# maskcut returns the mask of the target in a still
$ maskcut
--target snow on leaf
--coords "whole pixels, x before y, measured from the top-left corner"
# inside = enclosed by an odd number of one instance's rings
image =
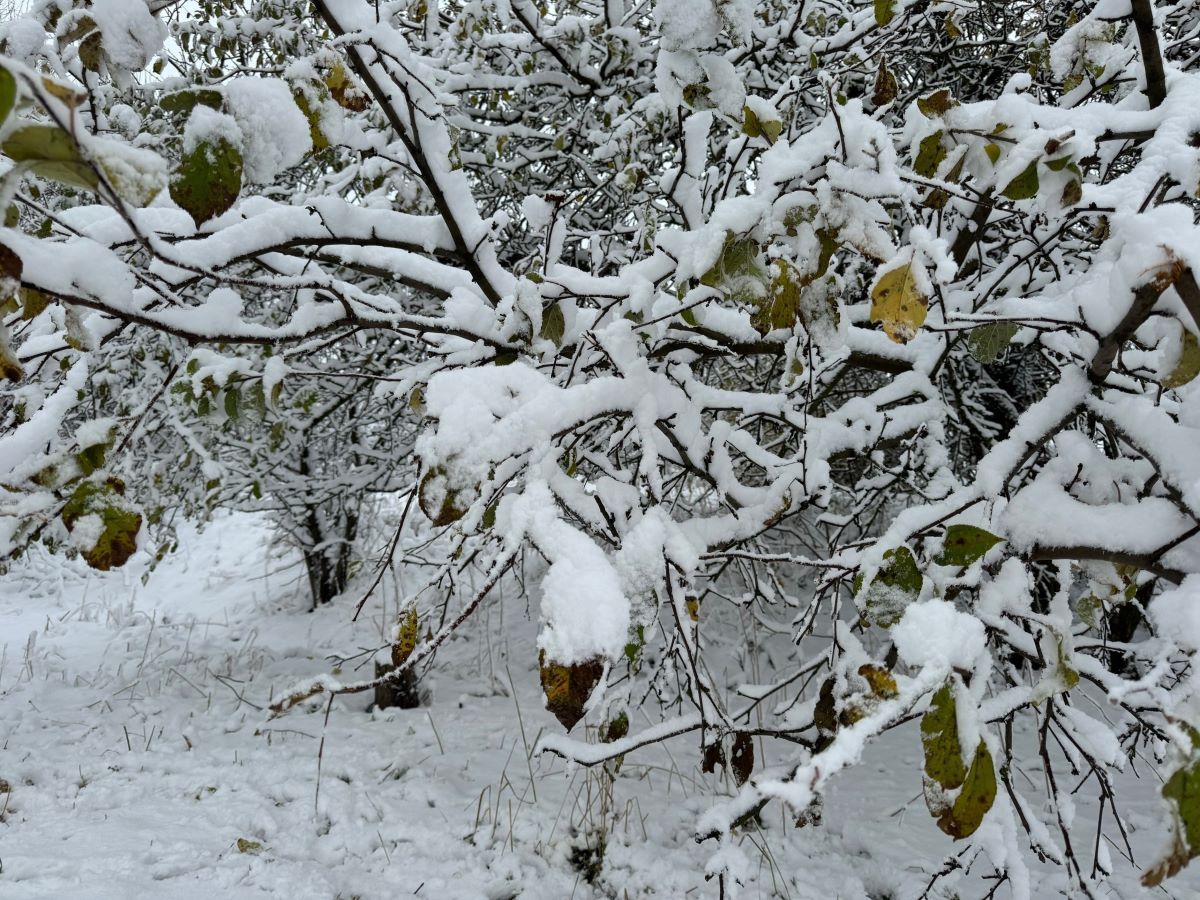
[[[81,482],[63,507],[61,517],[64,525],[73,535],[84,559],[92,568],[104,571],[124,565],[137,549],[137,536],[142,524],[142,515],[130,509],[124,498],[124,485],[118,478],[99,478]]]
[[[923,578],[911,551],[905,546],[886,551],[883,556],[884,562],[862,594],[860,604],[866,616],[873,624],[883,627],[889,627],[899,621],[906,607],[917,599],[921,590]]]
[[[93,156],[111,186],[124,201],[136,207],[148,206],[167,184],[167,163],[154,152],[130,146],[109,140],[97,140],[92,143],[91,150]]]
[[[236,201],[241,190],[243,166],[241,152],[230,139],[220,134],[211,134],[196,142],[190,151],[186,151],[172,175],[170,183],[170,193],[172,200],[192,216],[198,226],[228,211]]]
[[[461,519],[466,513],[470,505],[467,499],[468,493],[463,488],[452,485],[447,469],[443,466],[437,466],[424,475],[418,487],[418,499],[422,510],[434,525],[438,527],[447,526]]]

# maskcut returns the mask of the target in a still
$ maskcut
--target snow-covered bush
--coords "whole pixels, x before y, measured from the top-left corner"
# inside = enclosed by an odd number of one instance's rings
[[[730,838],[773,802],[811,823],[828,784],[881,732],[906,727],[923,747],[926,801],[940,828],[1029,896],[1026,851],[1063,866],[1072,889],[1090,895],[1112,865],[1102,842],[1074,843],[1066,774],[1089,776],[1116,841],[1125,828],[1110,774],[1143,757],[1164,767],[1164,855],[1144,876],[1157,884],[1200,852],[1200,699],[1191,659],[1200,646],[1200,289],[1196,277],[1200,175],[1200,3],[1141,0],[1017,3],[793,0],[418,0],[145,4],[140,0],[54,0],[0,31],[3,179],[0,486],[0,550],[46,541],[114,566],[158,501],[195,473],[163,447],[214,457],[171,402],[222,422],[248,406],[265,419],[261,436],[234,428],[236,466],[210,465],[203,480],[338,499],[346,452],[367,458],[381,490],[413,471],[401,529],[433,528],[416,637],[389,678],[425,663],[512,569],[536,559],[541,679],[548,706],[568,730],[586,717],[612,739],[595,745],[553,736],[541,748],[592,766],[689,733],[706,768],[727,767],[739,789],[697,822],[698,837],[716,842],[711,874],[732,885],[740,871]],[[323,464],[282,472],[266,431],[293,428],[316,408],[331,410],[315,444]],[[326,679],[299,687],[277,705],[375,687]],[[717,676],[767,644],[771,672]],[[652,712],[659,724],[632,729],[632,711]],[[1016,770],[1041,769],[1042,786],[1012,778]],[[412,455],[402,439],[422,419]]]

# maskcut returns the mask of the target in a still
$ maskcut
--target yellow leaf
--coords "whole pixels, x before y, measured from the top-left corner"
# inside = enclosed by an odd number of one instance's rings
[[[886,669],[868,664],[864,664],[858,668],[858,674],[866,680],[874,696],[884,699],[889,699],[898,696],[898,687],[894,676]]]
[[[411,655],[416,646],[418,638],[418,616],[415,606],[410,606],[401,617],[397,631],[397,637],[392,647],[391,656],[393,665],[398,666],[403,665]]]
[[[547,708],[568,731],[583,717],[587,702],[603,674],[603,660],[597,658],[580,663],[565,665],[545,658],[544,651],[539,651],[539,672]]]
[[[1191,331],[1184,329],[1181,342],[1180,355],[1174,368],[1161,382],[1164,388],[1172,389],[1180,387],[1190,382],[1200,374],[1200,343]]]
[[[907,343],[915,336],[927,317],[928,299],[918,290],[913,271],[914,262],[910,261],[878,275],[872,291],[871,320],[882,323],[883,329],[890,339],[898,343]]]

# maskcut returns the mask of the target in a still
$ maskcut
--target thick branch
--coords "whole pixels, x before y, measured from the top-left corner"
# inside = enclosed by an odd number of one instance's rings
[[[1152,0],[1132,0],[1133,18],[1138,36],[1146,79],[1146,92],[1151,108],[1157,108],[1166,99],[1166,82],[1164,65],[1157,33],[1154,25]]]

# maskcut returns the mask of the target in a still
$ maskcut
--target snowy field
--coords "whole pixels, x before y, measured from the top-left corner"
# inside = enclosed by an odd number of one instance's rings
[[[204,532],[185,531],[180,550],[142,583],[140,561],[107,576],[60,560],[34,557],[0,584],[0,775],[11,789],[0,797],[0,897],[105,900],[120,898],[432,898],[556,900],[563,898],[717,897],[717,886],[702,877],[712,846],[691,838],[709,791],[731,788],[698,771],[695,748],[680,742],[627,759],[608,799],[594,774],[530,753],[540,735],[561,729],[541,707],[532,622],[520,598],[500,600],[439,658],[427,708],[369,713],[366,695],[336,703],[327,723],[320,702],[271,721],[263,710],[275,693],[379,642],[379,609],[352,625],[348,602],[310,614],[295,559],[273,551],[260,519],[224,516]],[[797,830],[774,807],[741,843],[752,875],[739,896],[805,898],[981,897],[993,886],[983,859],[966,876],[946,864],[957,848],[934,827],[920,796],[918,740],[911,729],[898,729],[843,778],[828,800],[824,825]],[[1124,793],[1138,868],[1151,862],[1162,838],[1154,772],[1142,770],[1143,780]],[[1137,873],[1113,846],[1108,897],[1200,897],[1200,876],[1194,867],[1153,893],[1137,887]],[[600,874],[590,885],[571,862],[578,835],[605,814],[613,826]],[[1037,897],[1059,897],[1063,876],[1049,867],[1035,877]],[[1095,820],[1085,785],[1079,795],[1079,821]]]

